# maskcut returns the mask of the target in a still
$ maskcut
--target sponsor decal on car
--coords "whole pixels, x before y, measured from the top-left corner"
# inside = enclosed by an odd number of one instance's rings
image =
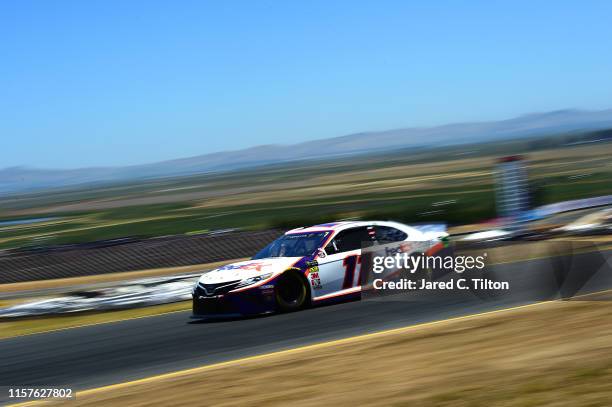
[[[313,260],[311,261],[307,261],[306,264],[307,269],[308,273],[314,273],[319,271],[318,261],[317,260]]]
[[[310,273],[309,275],[311,282],[312,287],[315,289],[320,289],[323,287],[322,286],[318,271],[313,273]]]
[[[313,288],[314,289],[321,289],[322,287],[321,281],[319,275],[319,266],[317,260],[306,261],[306,272]]]
[[[253,262],[255,263],[239,264],[231,264],[223,266],[218,268],[218,270],[234,270],[238,269],[243,270],[248,270],[263,271],[261,270],[268,267],[272,265],[268,263]]]

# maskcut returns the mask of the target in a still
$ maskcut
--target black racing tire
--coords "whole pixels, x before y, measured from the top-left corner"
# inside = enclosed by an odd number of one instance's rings
[[[289,271],[284,273],[279,279],[275,289],[275,297],[278,310],[282,312],[290,312],[299,310],[305,307],[309,302],[310,298],[309,287],[305,278],[297,272]]]

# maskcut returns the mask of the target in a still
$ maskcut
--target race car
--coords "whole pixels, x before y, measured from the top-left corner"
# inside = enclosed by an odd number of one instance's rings
[[[238,316],[293,311],[309,306],[340,300],[358,299],[362,288],[361,263],[362,247],[366,244],[383,244],[406,241],[430,242],[431,248],[449,236],[446,232],[438,228],[414,227],[391,221],[343,221],[290,230],[267,246],[249,260],[226,265],[207,272],[202,275],[192,291],[193,303],[193,317]]]

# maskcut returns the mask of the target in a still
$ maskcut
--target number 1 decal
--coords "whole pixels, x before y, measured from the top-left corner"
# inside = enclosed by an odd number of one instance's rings
[[[360,284],[361,262],[361,256],[357,255],[352,255],[346,257],[343,262],[343,265],[345,269],[345,273],[342,289],[352,288],[353,284],[355,273],[357,267],[359,264],[359,278],[357,284],[358,285]]]

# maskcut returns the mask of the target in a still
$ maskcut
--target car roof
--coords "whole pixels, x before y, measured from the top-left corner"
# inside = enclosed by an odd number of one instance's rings
[[[337,222],[333,222],[304,227],[296,228],[288,231],[284,234],[306,233],[311,232],[321,232],[326,231],[337,232],[346,229],[358,227],[381,225],[390,226],[404,229],[406,226],[395,222],[385,221],[339,221]]]

